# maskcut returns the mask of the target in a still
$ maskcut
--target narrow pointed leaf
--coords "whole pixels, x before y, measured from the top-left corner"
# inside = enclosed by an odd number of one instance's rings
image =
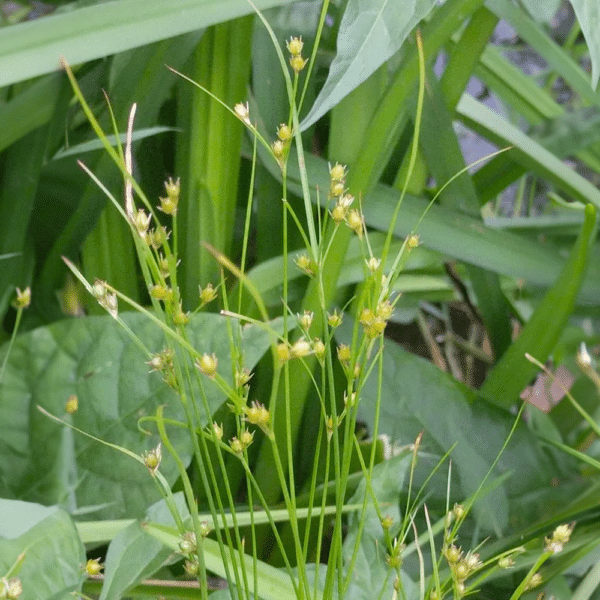
[[[592,65],[591,82],[593,88],[597,90],[598,82],[600,75],[600,37],[598,33],[600,30],[600,6],[597,0],[570,0],[578,20],[589,50]]]
[[[59,69],[59,59],[63,55],[70,64],[76,64],[117,53],[252,13],[252,6],[245,0],[137,0],[111,0],[4,28],[0,40],[0,87]],[[290,3],[294,0],[254,0],[259,10]]]
[[[401,11],[396,0],[349,0],[340,27],[337,42],[337,54],[331,66],[327,80],[309,113],[301,124],[303,130],[314,123],[344,97],[369,77],[376,69],[397,52],[412,30],[430,11],[436,3],[435,0],[411,0],[403,3]]]
[[[596,209],[591,205],[587,205],[585,212],[585,219],[581,232],[573,249],[558,278],[535,311],[518,338],[506,352],[490,373],[480,391],[498,405],[508,407],[518,400],[521,392],[539,369],[524,357],[527,352],[543,363],[547,360],[567,322],[572,310],[586,271],[591,234],[595,231]]]

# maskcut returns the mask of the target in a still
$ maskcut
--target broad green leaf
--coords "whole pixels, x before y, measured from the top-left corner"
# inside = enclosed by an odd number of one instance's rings
[[[437,3],[433,0],[411,0],[403,3],[401,11],[396,0],[349,0],[339,30],[337,42],[337,54],[331,65],[326,82],[309,113],[301,124],[302,129],[308,128],[343,98],[368,78],[376,69],[397,52],[415,26],[426,16]]]
[[[540,243],[514,233],[486,227],[482,222],[467,215],[433,205],[419,226],[417,231],[424,246],[468,263],[480,266],[495,272],[523,280],[535,286],[549,287],[555,282],[565,261],[560,249],[548,243]],[[378,185],[363,199],[363,211],[367,225],[381,231],[387,231],[399,193],[388,186]],[[428,202],[424,199],[406,195],[401,208],[395,230],[396,236],[405,236],[411,233],[428,206]],[[584,304],[596,303],[600,293],[600,267],[595,263],[590,263],[578,300]],[[305,159],[311,185],[326,190],[329,184],[327,161],[312,155],[307,155]],[[294,191],[299,190],[296,166],[291,162],[288,173],[290,179],[289,188]],[[277,170],[271,172],[276,176]]]
[[[474,494],[486,475],[507,438],[514,421],[514,416],[488,402],[428,361],[409,353],[388,338],[383,351],[383,381],[380,414],[379,433],[388,435],[393,444],[404,445],[413,443],[420,431],[424,431],[421,449],[442,454],[457,443],[451,455],[454,473],[458,475],[460,482],[460,491],[453,487],[452,494],[462,493],[464,499]],[[526,493],[544,487],[557,472],[557,467],[539,447],[535,438],[524,425],[519,425],[511,441],[491,475],[492,481],[504,473],[510,473],[508,480],[475,503],[476,514],[482,518],[481,524],[488,529],[503,530],[508,526],[509,499],[520,500]],[[377,390],[376,381],[372,379],[366,382],[361,398],[359,416],[373,432]],[[344,337],[350,340],[351,330],[344,330]],[[348,327],[345,320],[342,328]]]
[[[118,534],[110,543],[107,551],[104,572],[105,578],[99,600],[122,598],[126,591],[143,579],[153,575],[174,553],[155,538],[149,535],[139,522],[134,522]],[[173,518],[164,500],[161,500],[148,508],[144,520],[163,525],[174,526]],[[174,500],[181,516],[184,520],[189,513],[182,492],[174,495]]]
[[[21,553],[26,553],[20,569],[15,575],[20,579],[23,586],[21,600],[58,599],[71,597],[71,593],[80,591],[84,578],[80,568],[85,562],[85,552],[74,525],[68,514],[59,508],[13,500],[0,499],[0,573],[3,577],[15,563]]]
[[[254,8],[245,0],[173,0],[169,2],[162,0],[112,0],[27,22],[3,29],[0,39],[0,87],[59,69],[59,59],[63,55],[71,65],[117,53],[252,13]],[[294,0],[256,0],[255,4],[260,10],[289,3]],[[247,51],[239,47],[239,53]]]
[[[589,49],[592,64],[591,83],[592,87],[596,90],[600,76],[600,38],[598,34],[600,30],[600,8],[597,0],[570,0]]]
[[[230,568],[241,568],[240,557],[245,564],[248,573],[252,573],[256,570],[258,585],[257,596],[266,600],[294,600],[297,596],[287,573],[261,561],[254,561],[251,555],[245,554],[240,555],[236,553],[233,558],[228,552],[225,559]],[[204,557],[206,569],[222,577],[226,577],[226,572],[218,543],[207,537],[203,542]],[[144,526],[148,533],[156,538],[173,551],[178,551],[180,538],[176,531],[170,528],[160,527],[149,523]],[[253,592],[253,578],[249,578],[248,582],[251,592]],[[322,600],[321,594],[317,594],[315,600]]]
[[[0,440],[0,478],[6,496],[41,501],[48,504],[60,503],[72,511],[95,507],[94,517],[116,518],[138,516],[159,494],[146,469],[127,457],[51,421],[36,410],[38,404],[52,414],[68,420],[81,430],[139,454],[158,445],[158,437],[144,435],[136,426],[140,417],[153,415],[158,405],[166,405],[165,417],[182,420],[180,402],[158,373],[149,373],[148,359],[120,326],[107,316],[67,320],[34,330],[18,337],[10,355],[0,387],[0,419],[4,424],[5,432]],[[204,313],[193,317],[188,328],[191,344],[200,352],[214,352],[219,360],[219,369],[225,378],[231,379],[229,348],[224,317]],[[161,350],[165,343],[163,332],[143,315],[125,312],[121,317],[153,353]],[[269,333],[252,326],[243,328],[242,341],[247,368],[252,368],[270,344]],[[186,431],[176,428],[169,432],[172,442],[184,458],[190,456],[190,442]],[[210,411],[216,411],[225,399],[216,386],[208,382],[204,385]],[[171,483],[178,477],[173,462],[165,455],[163,473]],[[79,408],[73,416],[65,414],[65,403],[72,394],[78,396]],[[153,431],[151,422],[145,424],[146,429]],[[200,398],[195,387],[195,398],[199,403]],[[0,353],[6,352],[6,344]]]
[[[519,399],[519,395],[539,369],[524,357],[527,352],[542,363],[546,361],[552,351],[572,312],[576,297],[585,275],[588,260],[590,241],[596,233],[596,209],[591,205],[586,205],[585,220],[579,236],[568,259],[554,285],[550,288],[519,336],[489,374],[480,391],[491,400],[505,407],[513,405]]]
[[[540,175],[574,198],[583,202],[590,202],[600,208],[600,193],[597,188],[537,142],[481,103],[466,94],[461,99],[457,110],[467,125],[499,145],[511,145],[515,148],[509,151],[516,161]]]

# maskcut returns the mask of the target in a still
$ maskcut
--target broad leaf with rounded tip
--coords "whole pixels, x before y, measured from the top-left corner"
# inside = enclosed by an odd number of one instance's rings
[[[514,423],[514,415],[493,405],[428,361],[411,354],[390,339],[386,339],[383,351],[383,376],[381,395],[379,434],[386,434],[396,446],[413,443],[420,431],[424,432],[421,448],[442,455],[456,444],[451,454],[453,470],[459,476],[460,492],[453,488],[452,493],[460,493],[464,500],[475,493],[486,476],[509,434]],[[484,526],[497,532],[504,530],[508,526],[509,500],[521,501],[528,494],[546,487],[553,477],[559,477],[563,474],[549,453],[540,450],[537,437],[520,423],[487,482],[490,486],[502,475],[509,477],[477,501],[474,507]],[[373,374],[362,389],[358,417],[373,431],[378,386]],[[349,343],[352,333],[350,320],[346,318],[336,334],[339,340]]]
[[[118,518],[139,516],[159,496],[155,483],[146,469],[125,455],[53,422],[38,411],[37,405],[89,434],[140,454],[156,446],[160,440],[157,434],[150,436],[138,429],[138,418],[153,415],[159,405],[165,405],[165,418],[184,420],[180,401],[158,373],[150,373],[146,357],[120,326],[108,316],[71,319],[36,329],[17,338],[0,384],[0,419],[3,424],[3,434],[0,440],[0,485],[5,496],[38,501],[48,504],[60,503],[72,512],[82,512],[93,507],[93,518]],[[219,361],[218,369],[224,378],[231,380],[230,353],[225,316],[203,313],[193,317],[188,327],[189,342],[200,352],[215,353]],[[160,351],[165,344],[164,333],[144,316],[136,313],[123,313],[121,317],[152,353]],[[269,333],[254,326],[246,326],[240,331],[246,367],[251,369],[270,345]],[[190,442],[186,429],[168,428],[169,438],[186,461],[190,455]],[[210,411],[214,413],[226,399],[213,382],[206,380],[204,386]],[[172,484],[177,476],[174,461],[164,452],[161,472]],[[65,404],[72,394],[78,397],[78,409],[72,416],[66,413]],[[200,403],[199,389],[194,383],[193,398]],[[152,422],[145,422],[143,427],[155,434]],[[0,354],[0,361],[7,349],[5,345]],[[205,414],[202,403],[198,413]]]

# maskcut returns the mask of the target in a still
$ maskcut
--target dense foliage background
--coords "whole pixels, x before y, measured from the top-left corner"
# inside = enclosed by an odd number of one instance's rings
[[[527,548],[516,572],[530,566],[541,539],[558,523],[578,521],[569,550],[542,571],[546,591],[558,598],[600,598],[600,577],[593,568],[598,556],[598,380],[578,364],[577,353],[584,341],[593,362],[599,353],[600,268],[595,209],[600,207],[600,47],[598,1],[424,0],[331,1],[300,114],[308,177],[316,212],[327,202],[328,162],[348,165],[347,187],[360,199],[374,252],[381,248],[407,173],[411,176],[394,231],[396,249],[416,227],[420,243],[411,253],[395,286],[402,295],[386,333],[380,426],[381,468],[372,479],[383,500],[399,507],[406,501],[405,456],[397,453],[424,432],[416,479],[422,483],[442,456],[452,448],[451,503],[474,495],[508,437],[524,389],[545,411],[530,407],[492,473],[489,493],[478,500],[465,530],[475,543],[491,535],[490,554],[520,542]],[[181,259],[179,281],[185,310],[196,309],[199,287],[219,283],[219,264],[198,244],[201,239],[238,262],[249,188],[254,190],[248,275],[274,318],[280,316],[283,275],[280,171],[263,151],[252,179],[252,142],[242,124],[207,95],[173,73],[165,64],[197,81],[230,106],[248,101],[253,121],[268,139],[275,139],[277,125],[288,121],[289,103],[271,39],[246,0],[82,0],[78,2],[0,2],[0,310],[3,340],[8,341],[15,325],[14,288],[32,287],[32,304],[24,315],[0,382],[0,573],[9,572],[23,548],[36,545],[35,559],[22,562],[23,598],[59,598],[84,584],[79,568],[89,548],[112,541],[113,557],[126,552],[137,567],[123,575],[114,557],[100,598],[115,598],[157,571],[171,552],[143,541],[112,521],[143,517],[159,497],[141,466],[54,423],[36,410],[37,405],[60,417],[70,395],[79,397],[79,410],[66,418],[90,434],[140,453],[152,447],[136,422],[169,401],[171,391],[148,370],[136,346],[69,273],[60,256],[75,262],[88,280],[103,279],[140,304],[150,304],[129,227],[76,161],[81,160],[116,197],[122,197],[122,176],[96,138],[58,61],[64,55],[101,126],[110,133],[113,119],[124,133],[131,104],[137,103],[133,173],[148,197],[157,201],[167,177],[181,177],[178,252]],[[348,309],[364,278],[363,257],[350,229],[338,237],[325,267],[329,308]],[[321,10],[321,1],[256,0],[281,44],[300,34],[310,57]],[[315,443],[315,407],[306,373],[297,372],[293,433],[299,491],[310,477]],[[200,312],[189,324],[197,348],[231,361],[221,316]],[[268,367],[259,363],[270,342],[250,328],[244,347],[249,365],[260,365],[252,390],[260,397],[269,379]],[[307,276],[289,269],[290,310],[318,310]],[[588,420],[544,378],[531,388],[539,369],[524,358],[526,352],[555,371],[592,419]],[[366,599],[381,574],[381,557],[366,551],[353,597]],[[252,455],[254,473],[274,505],[282,492],[271,480],[272,458],[262,447]],[[445,514],[447,466],[429,480],[427,504],[433,516]],[[374,427],[374,389],[365,388],[360,411],[362,443],[368,448]],[[133,312],[122,318],[149,346],[159,349],[163,335]],[[426,60],[426,92],[422,115],[416,110],[419,75],[415,28],[421,32]],[[488,581],[478,598],[509,597],[518,575]],[[296,161],[289,162],[290,205],[302,211],[302,182]],[[415,123],[421,128],[415,169],[408,168]],[[173,443],[189,461],[189,440],[173,434]],[[407,560],[406,581],[419,581],[418,562]],[[164,477],[177,487],[176,467],[165,458]],[[467,161],[510,147],[467,170]],[[241,485],[242,471],[230,464],[233,489]],[[215,394],[210,407],[227,417],[222,398]],[[289,249],[304,247],[302,238],[290,230]],[[336,333],[339,343],[352,339],[347,323]],[[259,314],[250,297],[244,299],[246,314]],[[452,178],[423,218],[430,199]],[[167,519],[155,505],[149,519]],[[175,567],[160,577],[181,575]],[[51,568],[58,553],[62,569]],[[263,556],[279,567],[277,555]]]

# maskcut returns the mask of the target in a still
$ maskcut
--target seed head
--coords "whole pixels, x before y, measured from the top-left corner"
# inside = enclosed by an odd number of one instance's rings
[[[90,559],[86,562],[84,569],[87,574],[91,576],[95,576],[100,574],[104,566],[100,562],[100,558]]]
[[[459,562],[462,557],[462,549],[458,548],[453,544],[447,548],[444,552],[445,557],[449,564],[455,564]]]
[[[159,285],[154,285],[150,286],[149,291],[150,295],[154,298],[160,300],[165,301],[172,295],[172,291],[167,286]]]
[[[111,315],[111,316],[116,317],[118,313],[118,303],[116,294],[111,293],[106,295],[104,304],[103,305],[106,309]]]
[[[278,139],[285,143],[289,141],[292,137],[293,133],[291,128],[286,124],[280,124],[277,131]]]
[[[180,182],[179,178],[175,183],[170,177],[169,180],[165,182],[165,189],[167,194],[167,198],[159,198],[161,203],[158,209],[168,214],[172,215],[176,214],[179,200],[180,190]]]
[[[362,238],[364,227],[364,219],[362,215],[359,210],[355,209],[351,209],[348,213],[346,221],[347,225],[352,229],[359,238]]]
[[[200,527],[200,534],[203,539],[207,537],[210,533],[212,529],[209,524],[208,521],[203,521],[199,523]]]
[[[335,328],[341,325],[343,318],[341,313],[336,309],[335,308],[332,314],[328,313],[328,323],[331,328]]]
[[[508,569],[514,567],[515,563],[513,556],[509,555],[501,557],[498,561],[498,566],[503,569]]]
[[[223,430],[222,426],[218,424],[213,422],[212,425],[215,435],[218,440],[221,440],[223,436]]]
[[[314,312],[308,311],[304,311],[303,315],[298,315],[298,322],[301,328],[305,331],[309,330],[313,320],[314,316]]]
[[[284,142],[279,139],[272,142],[271,147],[274,155],[278,160],[282,158],[284,155],[285,150],[285,146]]]
[[[160,442],[156,448],[147,452],[144,456],[144,463],[153,477],[159,468],[162,458],[162,451],[161,444]]]
[[[303,59],[302,57],[298,55],[299,56],[292,56],[290,60],[290,64],[293,70],[296,74],[303,70],[307,63],[307,59]]]
[[[288,50],[292,56],[298,56],[301,54],[303,47],[303,42],[301,37],[292,37],[286,44]]]
[[[348,210],[354,199],[353,195],[347,194],[339,198],[331,212],[332,217],[336,223],[343,221],[346,217]]]
[[[150,224],[151,218],[152,218],[150,214],[146,214],[143,209],[139,209],[135,214],[133,220],[133,224],[136,229],[140,235],[145,239]]]
[[[302,254],[297,256],[294,260],[299,269],[309,276],[314,276],[315,272],[315,267],[314,263],[307,254]]]
[[[71,394],[73,395],[70,395],[65,404],[65,411],[69,414],[74,414],[78,409],[78,398],[75,394]]]
[[[199,564],[197,560],[186,560],[184,564],[184,569],[188,575],[195,576],[197,576],[199,569]]]
[[[240,455],[243,453],[244,447],[242,443],[237,437],[233,437],[230,441],[230,446],[234,453]]]
[[[567,525],[564,524],[557,527],[550,538],[545,538],[546,545],[545,546],[545,551],[555,554],[562,551],[565,545],[569,540],[575,524]]]
[[[179,543],[179,548],[182,554],[195,554],[197,551],[197,545],[196,536],[193,531],[187,531],[182,534],[181,539]]]
[[[419,236],[415,234],[410,234],[406,239],[407,250],[411,250],[415,248],[419,245]]]
[[[237,388],[241,388],[248,383],[252,376],[251,371],[246,367],[244,367],[240,370],[236,370],[235,375],[235,381]]]
[[[322,361],[324,357],[326,349],[325,344],[318,338],[316,338],[313,343],[313,352],[319,361]]]
[[[457,520],[461,519],[464,515],[465,514],[465,510],[462,504],[455,503],[452,512],[454,516]]]
[[[15,577],[9,578],[11,579],[2,578],[0,585],[0,598],[6,598],[6,600],[16,600],[22,594],[23,590],[22,584],[19,578]]]
[[[201,307],[202,307],[214,300],[217,296],[217,293],[212,284],[208,283],[204,288],[199,287],[199,291],[200,303]]]
[[[334,166],[330,168],[330,177],[332,181],[343,181],[346,175],[346,167],[336,162]]]
[[[148,231],[146,238],[149,244],[156,250],[160,249],[165,242],[169,238],[170,234],[164,226],[160,226]]]
[[[344,193],[345,189],[345,186],[344,181],[333,181],[331,182],[330,191],[330,196],[332,197],[336,197],[340,196]]]
[[[337,352],[338,360],[343,363],[347,363],[351,357],[351,350],[349,346],[345,344],[340,344],[337,348]]]
[[[217,371],[218,361],[216,356],[214,353],[210,355],[206,353],[196,360],[196,366],[202,373],[213,379]]]
[[[370,257],[372,258],[366,260],[366,265],[370,272],[374,274],[375,273],[376,273],[379,268],[381,264],[381,260],[374,257]]]
[[[281,343],[277,345],[276,351],[279,362],[283,363],[287,362],[292,356],[291,355],[290,349],[286,343]]]
[[[243,103],[239,103],[234,106],[234,111],[237,117],[245,123],[245,124],[250,126],[251,124],[249,117],[249,111],[248,102],[244,105]]]
[[[176,326],[181,326],[185,325],[189,323],[189,313],[183,311],[181,302],[174,311],[172,316],[173,322]]]
[[[292,357],[298,358],[303,357],[310,355],[312,348],[309,342],[303,337],[301,337],[292,345],[291,349],[291,353]]]
[[[169,262],[167,258],[159,254],[158,263],[162,276],[165,278],[169,277],[170,273],[169,266]]]
[[[270,431],[270,414],[263,404],[253,401],[252,405],[248,408],[245,409],[246,415],[246,421],[252,424],[259,426],[266,433]]]
[[[247,430],[245,430],[241,432],[240,437],[240,441],[242,445],[246,448],[252,443],[254,435],[254,433]]]
[[[17,295],[14,301],[14,307],[18,309],[26,308],[30,305],[31,299],[31,289],[29,286],[22,291],[18,287],[16,290]]]
[[[344,405],[347,407],[353,408],[355,406],[356,402],[356,392],[352,392],[349,396],[346,390],[344,393]]]
[[[538,586],[542,583],[542,577],[540,573],[539,572],[534,574],[533,574],[526,586],[525,589],[526,590],[532,589]]]

